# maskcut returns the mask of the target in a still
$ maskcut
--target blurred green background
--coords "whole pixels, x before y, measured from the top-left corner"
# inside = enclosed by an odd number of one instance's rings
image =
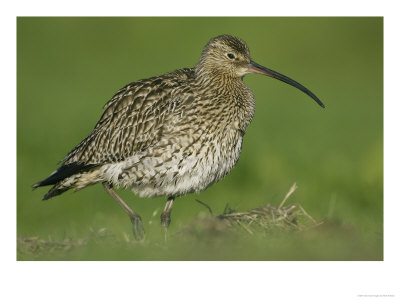
[[[104,226],[116,236],[110,241],[88,243],[85,247],[61,253],[28,253],[17,250],[17,259],[70,260],[383,260],[383,18],[153,18],[35,18],[19,17],[17,24],[17,236],[56,240],[84,238]],[[159,224],[159,215],[165,202],[164,198],[144,199],[128,191],[119,191],[123,198],[142,216],[147,234],[144,244],[125,243],[124,236],[132,234],[129,219],[118,205],[104,191],[101,185],[89,187],[77,193],[69,192],[45,202],[40,201],[47,188],[41,188],[32,192],[31,185],[47,176],[57,168],[56,163],[91,131],[100,116],[103,106],[119,88],[132,81],[195,65],[204,46],[210,38],[223,33],[235,35],[246,41],[256,62],[299,81],[316,94],[327,105],[324,110],[298,90],[273,79],[258,75],[247,75],[245,81],[254,93],[256,101],[255,118],[246,133],[241,156],[237,166],[225,179],[198,195],[190,195],[177,199],[172,214],[171,235],[186,228],[207,210],[193,199],[199,199],[209,205],[216,214],[222,213],[226,204],[237,210],[244,211],[267,203],[278,205],[292,184],[296,181],[299,187],[288,201],[300,203],[316,220],[325,222],[317,229],[299,233],[280,233],[269,235],[239,235],[234,238],[219,238],[200,234],[185,238],[171,238],[165,245]]]

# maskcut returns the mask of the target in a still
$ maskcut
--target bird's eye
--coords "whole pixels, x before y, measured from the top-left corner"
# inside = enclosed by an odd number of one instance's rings
[[[230,53],[227,54],[228,58],[233,59],[235,58],[235,55]]]

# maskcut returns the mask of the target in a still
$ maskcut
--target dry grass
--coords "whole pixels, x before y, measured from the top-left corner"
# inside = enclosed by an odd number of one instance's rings
[[[196,233],[199,234],[208,234],[212,233],[217,236],[219,232],[224,235],[229,232],[235,231],[239,228],[251,235],[257,232],[298,231],[302,231],[322,224],[314,220],[305,210],[301,205],[297,203],[286,205],[287,200],[297,188],[296,182],[294,183],[278,206],[274,206],[267,204],[247,211],[241,212],[236,211],[226,206],[223,213],[214,217],[211,208],[206,204],[198,200],[195,200],[207,208],[211,216],[207,217],[200,217],[195,220],[192,225],[177,234],[184,235]]]
[[[88,237],[77,239],[66,238],[61,241],[56,241],[50,235],[47,240],[36,237],[19,237],[17,240],[17,249],[19,254],[30,254],[34,256],[39,255],[47,254],[68,252],[75,249],[84,247],[90,242],[97,242],[102,241],[106,239],[115,239],[115,237],[108,229],[104,228],[95,231],[95,230],[91,228],[91,233]]]
[[[273,230],[277,229],[290,230],[303,230],[320,225],[321,223],[316,222],[304,209],[300,204],[295,204],[285,205],[287,200],[297,188],[297,186],[295,182],[277,208],[269,204],[268,204],[243,212],[235,212],[226,208],[223,214],[222,214],[217,217],[228,223],[228,225],[233,226],[237,225],[242,228],[250,234],[254,234],[252,228],[256,228],[266,230]]]

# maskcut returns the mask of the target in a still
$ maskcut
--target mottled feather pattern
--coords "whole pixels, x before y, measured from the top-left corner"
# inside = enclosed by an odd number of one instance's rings
[[[189,69],[184,69],[165,75],[135,82],[129,84],[119,91],[116,94],[105,106],[105,111],[96,125],[92,133],[67,155],[64,161],[65,165],[73,162],[87,164],[101,164],[117,162],[126,159],[136,152],[140,152],[159,141],[162,134],[162,129],[170,112],[173,112],[178,102],[182,99],[191,95],[184,95],[174,92],[179,89],[192,73]]]

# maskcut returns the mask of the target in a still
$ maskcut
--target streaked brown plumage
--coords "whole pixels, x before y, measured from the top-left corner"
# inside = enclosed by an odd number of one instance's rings
[[[49,177],[32,187],[54,185],[43,198],[47,199],[56,196],[72,188],[78,190],[90,185],[101,182],[109,194],[118,201],[131,218],[136,238],[141,239],[144,233],[141,218],[113,191],[112,186],[119,186],[132,189],[136,193],[143,197],[164,196],[169,197],[161,219],[162,223],[166,228],[169,224],[171,208],[175,197],[203,190],[229,173],[239,158],[243,136],[254,115],[254,101],[252,93],[242,80],[243,76],[248,73],[258,73],[273,77],[299,88],[311,97],[323,107],[322,102],[307,89],[287,77],[259,65],[251,61],[249,50],[245,42],[232,36],[222,35],[210,40],[204,49],[196,68],[178,70],[171,73],[134,82],[119,90],[105,106],[104,112],[93,131],[65,157],[60,168]]]

